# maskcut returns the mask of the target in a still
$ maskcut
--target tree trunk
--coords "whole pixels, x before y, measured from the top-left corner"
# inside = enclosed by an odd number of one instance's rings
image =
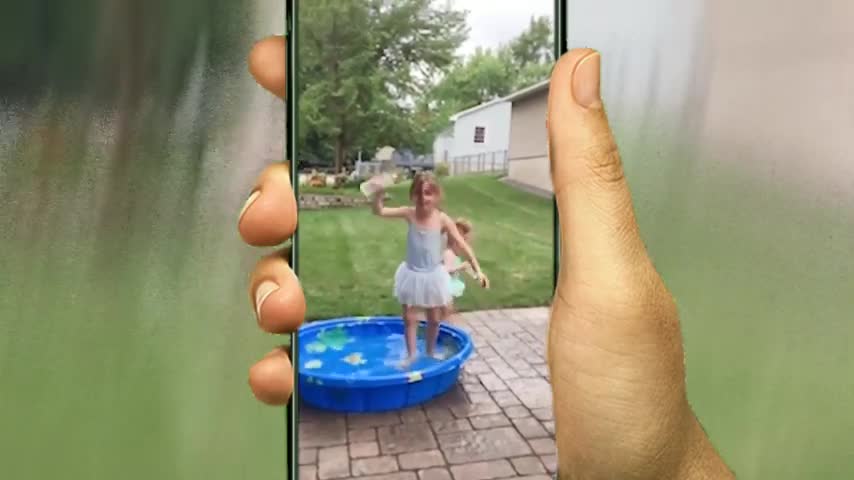
[[[334,151],[334,171],[336,174],[340,173],[343,165],[344,157],[344,144],[343,140],[342,135],[336,136]]]

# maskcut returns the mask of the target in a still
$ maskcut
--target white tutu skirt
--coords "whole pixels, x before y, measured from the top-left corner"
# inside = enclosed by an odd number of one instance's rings
[[[423,308],[441,307],[450,304],[452,300],[450,288],[450,276],[443,266],[439,266],[433,270],[424,272],[412,270],[406,262],[402,262],[395,273],[394,284],[394,294],[401,305]]]

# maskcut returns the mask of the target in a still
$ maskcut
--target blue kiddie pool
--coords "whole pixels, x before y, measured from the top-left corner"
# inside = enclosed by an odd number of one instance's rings
[[[423,321],[419,333],[419,352],[423,353],[414,363],[403,369],[399,364],[406,356],[403,320],[399,317],[352,317],[313,322],[305,325],[299,331],[299,396],[305,404],[319,409],[343,412],[375,412],[401,409],[423,403],[448,391],[457,381],[461,367],[474,350],[471,338],[464,330],[445,324],[441,324],[437,351],[442,359],[438,360],[424,356]]]

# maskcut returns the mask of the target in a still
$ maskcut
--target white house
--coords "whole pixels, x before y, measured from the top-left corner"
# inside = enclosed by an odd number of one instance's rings
[[[549,80],[544,80],[498,99],[481,104],[453,115],[450,119],[453,125],[438,135],[433,144],[434,159],[438,162],[446,161],[450,164],[452,173],[501,170],[507,173],[506,180],[513,184],[545,194],[551,194],[551,182],[546,142],[545,119]]]
[[[509,147],[509,141],[512,104],[502,99],[496,99],[457,113],[450,118],[453,123],[453,146],[448,157],[452,160],[462,157],[498,152],[505,153]]]
[[[549,86],[549,79],[510,94],[503,99],[512,105],[509,141],[507,181],[546,194],[552,194],[552,187],[547,147],[547,137],[545,123]]]
[[[433,156],[434,162],[448,162],[451,158],[453,149],[454,135],[453,127],[451,126],[439,133],[436,137],[433,143]]]

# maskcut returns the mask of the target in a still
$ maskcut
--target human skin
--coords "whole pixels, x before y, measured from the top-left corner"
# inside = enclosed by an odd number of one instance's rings
[[[734,478],[704,432],[686,397],[684,357],[679,317],[672,297],[650,260],[639,231],[620,158],[600,97],[600,53],[587,48],[569,51],[556,64],[551,79],[546,123],[553,183],[559,216],[561,247],[559,279],[551,311],[547,348],[553,397],[560,479],[679,480]],[[296,226],[296,203],[285,164],[276,164],[265,169],[238,220],[240,235],[250,246],[282,245],[293,233]],[[283,254],[265,256],[250,276],[250,296],[261,327],[268,332],[285,334],[296,330],[305,315],[305,298]],[[293,388],[293,369],[284,349],[276,349],[250,369],[250,386],[258,399],[273,406],[286,403]],[[249,69],[260,85],[280,97],[285,95],[285,39],[278,36],[257,42],[249,57]]]

